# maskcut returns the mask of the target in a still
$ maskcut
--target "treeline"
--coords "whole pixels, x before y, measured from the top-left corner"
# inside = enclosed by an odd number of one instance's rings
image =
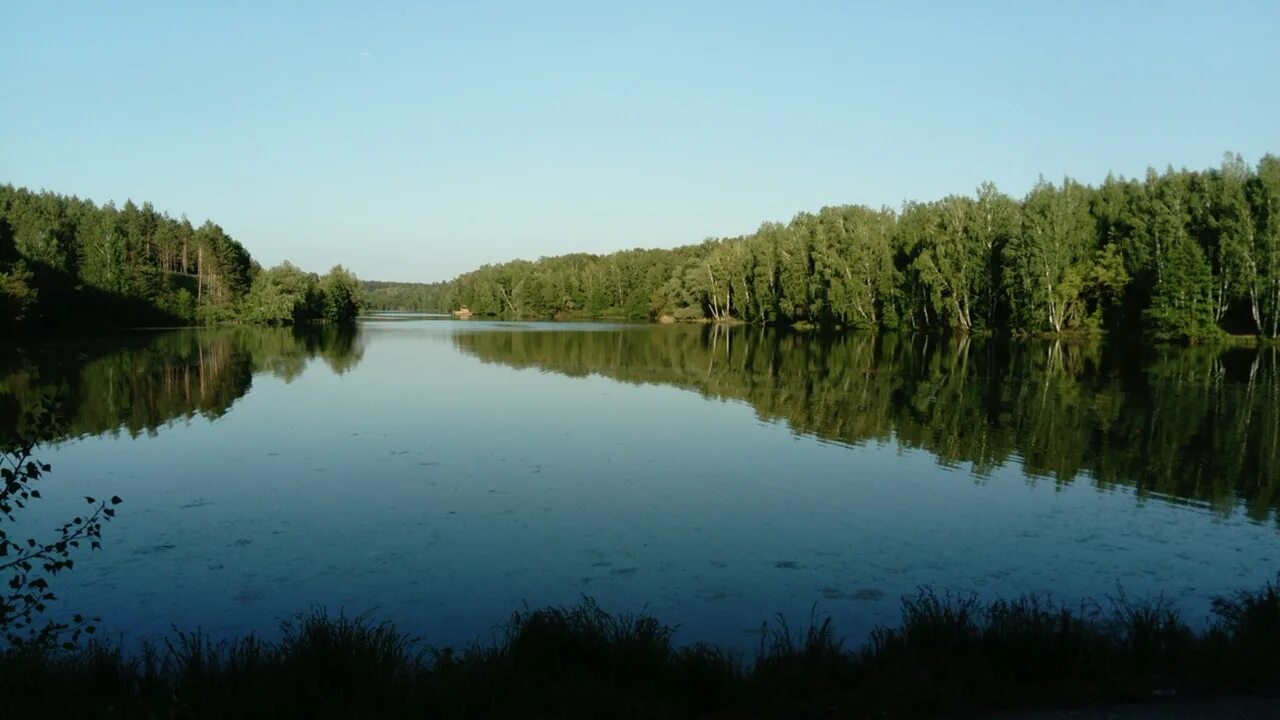
[[[789,224],[765,223],[756,233],[669,250],[631,250],[602,256],[581,254],[489,265],[454,279],[445,294],[448,305],[487,315],[737,320],[753,323],[907,329],[1001,330],[1017,333],[1067,333],[1105,329],[1141,332],[1160,338],[1202,339],[1226,332],[1280,338],[1280,158],[1267,154],[1252,168],[1238,155],[1227,155],[1220,168],[1198,171],[1168,169],[1137,179],[1110,176],[1097,188],[1066,179],[1060,185],[1042,180],[1020,201],[984,184],[974,196],[951,196],[932,202],[908,202],[898,211],[857,206],[826,207],[815,213],[800,213]]]
[[[1227,514],[1241,507],[1255,520],[1266,521],[1280,509],[1280,348],[1160,347],[1138,351],[1122,343],[1005,340],[964,335],[938,338],[922,333],[806,333],[713,325],[648,331],[643,328],[590,332],[457,333],[452,340],[459,349],[484,361],[578,376],[597,374],[623,382],[663,384],[684,388],[711,398],[748,402],[762,420],[786,423],[793,431],[845,444],[892,443],[901,449],[927,452],[943,467],[967,467],[981,477],[1012,463],[1032,481],[1092,482],[1101,487],[1132,486],[1139,496],[1199,501]]]
[[[88,200],[2,185],[0,189],[0,334],[27,329],[54,329],[89,326],[161,325],[245,322],[284,324],[317,321],[350,322],[359,310],[362,296],[357,278],[339,265],[323,276],[302,271],[288,263],[268,270],[261,269],[246,249],[210,220],[195,228],[185,217],[177,220],[155,210],[150,204],[97,205]]]
[[[363,281],[362,285],[365,308],[376,310],[400,310],[422,312],[444,312],[450,310],[449,283],[445,282],[431,283],[403,283],[379,281]]]

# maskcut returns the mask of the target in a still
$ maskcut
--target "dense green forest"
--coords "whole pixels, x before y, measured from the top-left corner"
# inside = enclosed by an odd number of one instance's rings
[[[406,283],[379,281],[362,281],[364,306],[372,310],[408,310],[422,312],[444,312],[450,309],[449,304],[450,284],[446,282],[430,283]]]
[[[602,256],[579,254],[483,266],[423,295],[427,303],[403,302],[405,309],[437,309],[426,305],[465,306],[480,315],[738,320],[752,323],[912,329],[1003,330],[1018,333],[1063,333],[1112,329],[1164,338],[1202,339],[1226,332],[1280,338],[1280,158],[1267,154],[1252,168],[1238,155],[1228,155],[1216,169],[1150,171],[1140,180],[1110,176],[1097,188],[1068,179],[1057,185],[1042,180],[1020,201],[985,183],[974,196],[953,195],[933,202],[908,202],[898,211],[851,205],[798,214],[789,224],[766,223],[754,234],[668,250],[629,250]]]
[[[1280,348],[1138,347],[1120,343],[1009,340],[962,335],[936,338],[925,333],[803,333],[767,328],[709,326],[647,331],[642,328],[594,331],[466,332],[453,335],[457,348],[484,361],[580,376],[599,374],[622,382],[673,385],[713,398],[748,402],[763,420],[784,422],[796,432],[851,445],[873,442],[928,452],[943,466],[968,466],[981,477],[1011,463],[1020,466],[1031,481],[1047,478],[1062,484],[1088,478],[1102,487],[1134,486],[1140,495],[1200,501],[1230,513],[1242,498],[1250,517],[1262,521],[1273,515],[1280,498]]]
[[[1141,180],[1110,176],[1097,188],[1066,179],[1060,184],[1041,181],[1020,201],[985,183],[974,196],[953,195],[933,202],[908,202],[899,210],[850,205],[799,214],[787,224],[765,223],[756,233],[667,250],[627,250],[605,255],[577,254],[488,265],[441,284],[362,283],[340,266],[321,277],[287,264],[262,270],[242,246],[211,221],[197,227],[131,202],[119,207],[0,185],[0,331],[24,327],[251,322],[272,324],[351,319],[362,308],[438,311],[465,306],[481,316],[745,321],[750,323],[899,329],[1058,333],[1112,330],[1167,339],[1202,339],[1228,333],[1280,338],[1280,158],[1268,154],[1252,167],[1236,154],[1214,169],[1149,171]]]
[[[273,324],[352,320],[360,309],[361,289],[354,275],[338,265],[323,276],[303,271],[287,262],[270,269],[262,269],[242,246],[211,221],[195,227],[185,218],[176,220],[155,210],[150,204],[97,205],[88,200],[2,185],[0,189],[0,335],[24,329],[242,322]]]

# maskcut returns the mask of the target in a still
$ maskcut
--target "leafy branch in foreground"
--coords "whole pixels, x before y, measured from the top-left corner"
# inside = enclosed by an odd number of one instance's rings
[[[86,542],[92,550],[100,549],[102,525],[116,516],[114,506],[122,502],[118,496],[105,501],[85,497],[90,509],[86,515],[76,517],[58,527],[55,539],[43,542],[33,537],[21,539],[0,524],[0,578],[8,577],[0,602],[0,634],[8,645],[15,647],[53,644],[66,637],[71,638],[62,642],[64,648],[71,649],[83,634],[94,634],[98,619],[74,615],[69,623],[42,618],[50,603],[57,599],[50,586],[50,580],[61,572],[75,568],[73,554]],[[27,414],[21,426],[35,429],[28,439],[6,441],[0,456],[0,518],[14,524],[15,512],[25,509],[31,501],[43,497],[36,485],[52,468],[49,464],[40,462],[34,454],[39,443],[56,436],[56,424],[52,401],[46,400]]]

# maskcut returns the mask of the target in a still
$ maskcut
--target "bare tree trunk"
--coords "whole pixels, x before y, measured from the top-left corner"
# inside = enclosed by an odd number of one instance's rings
[[[1251,315],[1258,333],[1260,335],[1264,334],[1265,330],[1262,323],[1256,288],[1250,285],[1250,301]]]
[[[1280,332],[1280,281],[1272,281],[1275,288],[1275,292],[1272,303],[1272,320],[1271,337],[1274,338],[1280,337],[1279,330]]]
[[[720,316],[718,305],[716,281],[709,262],[708,261],[706,268],[709,278],[709,295],[711,306],[712,315],[714,319],[719,320]]]
[[[498,288],[502,296],[504,301],[514,316],[519,314],[505,289],[499,283]]]

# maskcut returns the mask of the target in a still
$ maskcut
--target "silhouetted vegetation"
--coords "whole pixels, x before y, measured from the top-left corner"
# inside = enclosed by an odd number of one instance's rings
[[[71,650],[83,634],[94,635],[97,619],[76,614],[68,621],[51,619],[45,612],[58,599],[50,584],[58,574],[74,569],[76,553],[82,549],[101,549],[102,525],[114,517],[120,497],[112,497],[108,502],[85,496],[88,507],[84,514],[66,520],[48,537],[24,537],[15,517],[31,503],[42,498],[41,481],[52,468],[35,456],[39,444],[51,442],[59,433],[55,398],[44,397],[25,411],[20,434],[10,427],[0,426],[0,577],[5,580],[5,589],[0,595],[0,643],[14,651],[40,652],[61,642],[63,649]]]
[[[96,205],[88,200],[0,185],[0,335],[25,330],[247,322],[283,324],[319,321],[351,322],[359,311],[361,300],[359,281],[339,265],[323,277],[302,271],[287,262],[269,270],[262,269],[244,248],[210,220],[195,228],[185,217],[177,220],[155,210],[150,204]]]
[[[177,634],[134,655],[99,641],[71,652],[26,648],[0,654],[0,691],[12,712],[72,717],[449,717],[913,717],[1053,705],[1085,705],[1149,699],[1155,694],[1202,695],[1273,690],[1280,675],[1280,586],[1219,599],[1215,621],[1197,630],[1160,602],[1132,603],[1122,598],[1068,607],[1039,596],[982,603],[973,596],[922,592],[903,600],[900,625],[875,631],[866,645],[845,649],[830,621],[815,617],[806,629],[794,633],[780,620],[762,629],[761,649],[753,661],[705,645],[677,646],[671,628],[649,616],[611,616],[586,599],[578,606],[517,612],[494,642],[460,650],[432,647],[385,624],[317,612],[286,623],[279,642],[250,637],[221,641],[199,633]]]
[[[788,224],[766,223],[754,234],[668,250],[630,250],[601,256],[578,254],[485,266],[456,278],[444,295],[449,306],[467,305],[476,314],[553,317],[660,318],[920,330],[1003,330],[1019,333],[1069,333],[1112,329],[1170,339],[1204,339],[1228,332],[1280,338],[1280,158],[1266,154],[1253,169],[1238,156],[1228,155],[1220,168],[1203,171],[1169,169],[1137,179],[1110,176],[1097,188],[1067,178],[1058,185],[1042,180],[1020,201],[985,183],[973,197],[953,195],[934,202],[908,202],[898,211],[850,205],[797,214]]]
[[[1133,485],[1141,496],[1203,500],[1223,512],[1233,511],[1242,499],[1250,517],[1266,521],[1280,503],[1280,352],[1276,348],[1146,347],[1117,343],[853,333],[820,334],[709,325],[579,331],[465,332],[454,335],[455,346],[481,360],[578,376],[598,374],[623,382],[669,384],[717,398],[745,401],[766,421],[785,421],[794,431],[848,444],[883,442],[932,453],[943,466],[970,465],[979,476],[1010,463],[1019,463],[1029,478],[1065,483],[1084,477],[1101,486]]]

